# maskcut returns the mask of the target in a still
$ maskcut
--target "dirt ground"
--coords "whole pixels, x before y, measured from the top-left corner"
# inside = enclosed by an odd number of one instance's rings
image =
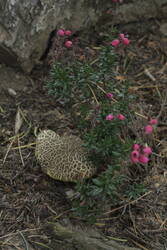
[[[66,131],[72,131],[74,126],[70,118],[70,114],[66,113],[47,92],[44,87],[44,83],[46,75],[39,66],[32,72],[31,79],[14,93],[10,89],[1,91],[0,108],[0,246],[2,250],[15,249],[46,249],[45,246],[50,242],[50,237],[44,227],[45,223],[53,217],[60,219],[69,219],[79,224],[82,220],[79,218],[73,218],[70,211],[71,207],[71,203],[66,195],[66,191],[73,188],[73,184],[59,182],[51,179],[42,173],[40,167],[37,163],[34,156],[35,140],[36,133],[41,129],[48,128],[57,131],[62,134]],[[156,151],[151,160],[152,168],[144,182],[147,187],[147,192],[136,200],[120,207],[113,207],[99,218],[95,226],[109,237],[136,247],[147,250],[152,250],[167,249],[167,154],[167,124],[166,120],[167,114],[167,63],[166,52],[160,40],[150,35],[151,36],[132,39],[132,44],[127,51],[126,57],[120,57],[120,66],[117,67],[118,79],[123,84],[124,78],[130,79],[132,83],[130,90],[139,96],[139,103],[135,103],[138,110],[142,116],[158,117],[159,124],[153,142]]]

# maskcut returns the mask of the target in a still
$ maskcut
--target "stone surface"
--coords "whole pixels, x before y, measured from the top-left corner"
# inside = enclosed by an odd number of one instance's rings
[[[26,85],[27,86],[33,83],[33,81],[27,76],[13,69],[2,64],[0,64],[0,105],[3,105],[9,99],[10,101],[10,97],[16,97],[18,93],[20,90],[23,91]]]
[[[27,72],[31,71],[31,70],[34,65],[40,58],[46,49],[50,33],[59,28],[66,28],[74,30],[79,30],[94,24],[103,12],[110,0],[103,0],[103,5],[100,0],[91,1],[79,0],[29,0],[1,0],[0,3],[0,63],[5,63],[8,65],[20,68]]]
[[[131,0],[133,1],[126,1],[125,4],[120,5],[116,10],[113,16],[113,23],[116,24],[123,24],[133,22],[138,22],[145,23],[147,19],[148,20],[152,18],[155,18],[166,19],[167,7],[167,0],[141,0],[140,1],[136,0]]]
[[[98,27],[103,19],[108,22],[110,21],[112,25],[120,25],[133,24],[125,29],[129,32],[132,26],[134,27],[140,32],[141,26],[149,26],[148,21],[154,20],[157,18],[162,24],[166,18],[167,8],[167,0],[139,0],[131,0],[123,1],[123,3],[114,3],[110,0],[48,0],[0,0],[0,63],[4,63],[10,66],[19,68],[26,72],[30,72],[35,64],[38,62],[48,45],[50,35],[60,28],[72,29],[74,31],[83,30],[98,23]]]
[[[67,250],[65,249],[72,250],[76,249],[85,250],[139,250],[139,248],[131,247],[129,247],[116,241],[108,239],[94,228],[90,228],[86,227],[80,223],[80,225],[75,226],[71,224],[69,220],[64,219],[62,223],[56,222],[50,222],[46,224],[46,229],[50,232],[49,235],[51,234],[52,238],[51,242],[49,246],[52,249],[59,250],[60,248],[63,250]]]

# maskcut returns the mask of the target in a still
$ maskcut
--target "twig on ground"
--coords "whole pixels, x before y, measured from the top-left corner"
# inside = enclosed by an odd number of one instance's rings
[[[148,69],[145,69],[144,71],[145,75],[149,77],[152,81],[156,81],[155,77],[152,75]]]
[[[115,208],[111,210],[104,213],[102,214],[107,214],[112,213],[121,209],[128,205],[131,205],[137,202],[146,196],[152,193],[154,191],[149,190],[151,191],[149,191],[138,198],[137,199],[127,203],[128,204],[125,204],[117,208]]]

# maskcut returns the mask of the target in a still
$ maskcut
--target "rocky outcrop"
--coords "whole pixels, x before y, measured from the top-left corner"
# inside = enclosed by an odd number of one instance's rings
[[[98,0],[91,1],[79,0],[21,0],[1,0],[0,3],[0,63],[5,63],[8,65],[22,68],[24,71],[29,72],[42,55],[46,48],[51,31],[52,32],[58,28],[69,28],[73,30],[79,30],[94,24],[102,14],[104,9],[107,7],[107,3],[112,2],[108,0]]]
[[[99,26],[102,19],[112,24],[123,24],[121,25],[131,24],[126,30],[133,30],[136,32],[141,30],[141,26],[150,26],[150,24],[146,25],[144,24],[149,20],[155,20],[156,17],[160,22],[166,19],[167,7],[167,0],[130,0],[122,1],[122,3],[116,3],[110,0],[39,0],[0,0],[0,63],[4,63],[10,66],[17,67],[29,73],[35,64],[36,64],[43,54],[48,45],[48,42],[51,32],[53,35],[55,30],[61,28],[71,29],[77,31],[88,27],[94,25],[99,21]]]

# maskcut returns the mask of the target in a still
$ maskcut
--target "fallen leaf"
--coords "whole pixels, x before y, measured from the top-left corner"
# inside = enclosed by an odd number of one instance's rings
[[[125,81],[126,79],[126,77],[122,75],[119,75],[115,77],[115,79],[121,81]]]
[[[18,133],[22,125],[23,121],[23,120],[20,113],[20,107],[19,109],[18,107],[16,116],[15,121],[15,135]]]

